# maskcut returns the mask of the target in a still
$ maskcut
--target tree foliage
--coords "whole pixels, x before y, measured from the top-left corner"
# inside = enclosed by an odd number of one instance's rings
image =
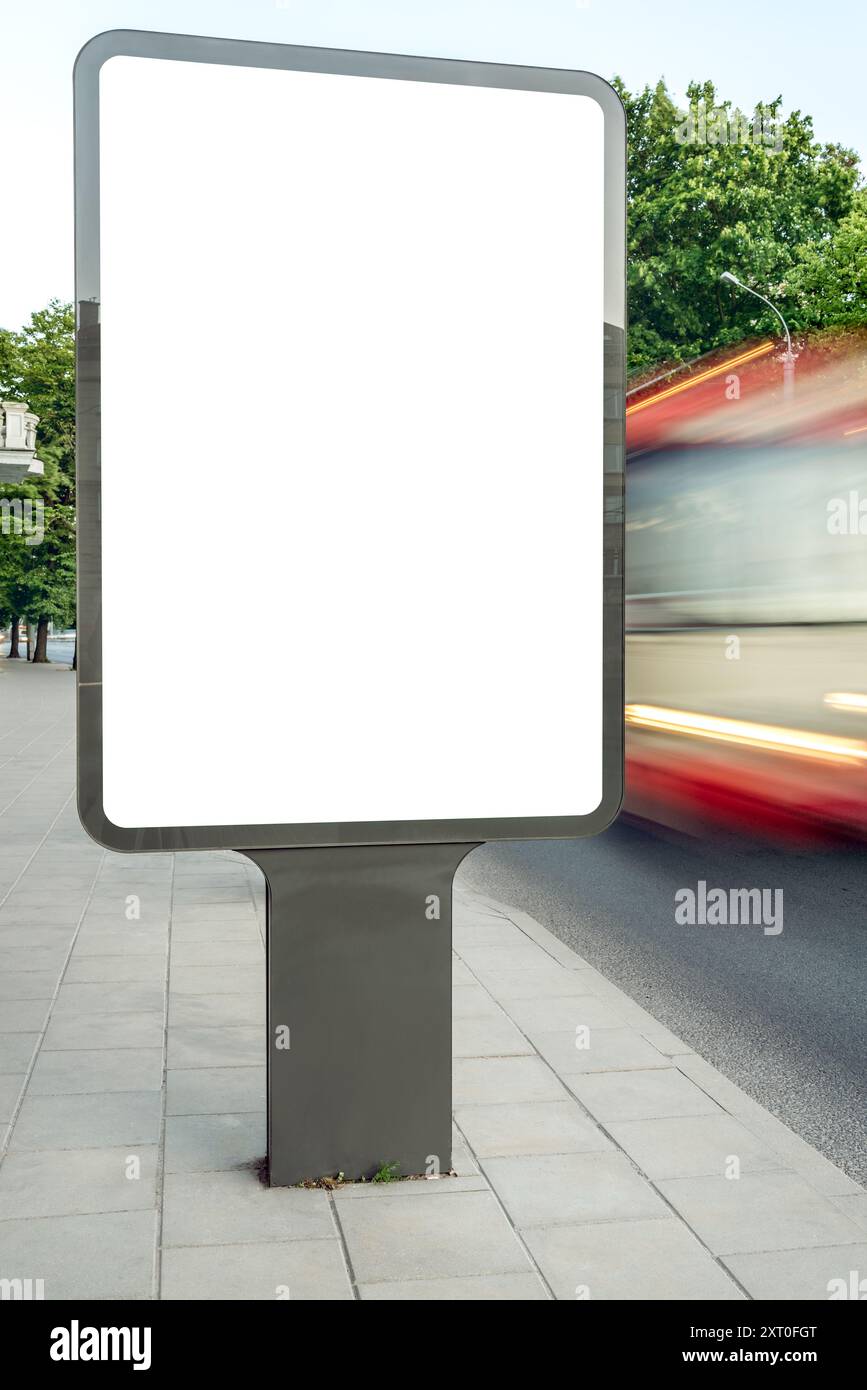
[[[5,500],[41,506],[41,524],[44,532],[38,543],[28,544],[30,537],[7,522],[0,537],[0,613],[5,621],[14,615],[36,623],[50,621],[65,625],[75,620],[75,584],[74,441],[75,437],[74,322],[72,307],[55,300],[33,314],[30,323],[17,333],[0,329],[0,399],[25,400],[38,416],[37,455],[44,463],[44,476],[28,475],[17,485],[3,485]]]
[[[634,374],[665,362],[683,361],[758,332],[778,333],[777,320],[752,297],[718,281],[725,269],[776,302],[793,328],[830,326],[839,312],[864,314],[863,280],[860,303],[845,297],[853,265],[867,250],[855,152],[838,145],[815,142],[811,118],[798,111],[781,118],[781,97],[757,107],[749,117],[719,98],[712,82],[694,83],[688,88],[688,112],[678,111],[663,82],[633,95],[615,78],[626,111],[629,146],[628,215],[629,370]],[[836,280],[819,269],[829,254],[838,267]]]

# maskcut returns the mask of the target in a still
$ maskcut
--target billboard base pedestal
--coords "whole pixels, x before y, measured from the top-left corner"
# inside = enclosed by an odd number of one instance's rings
[[[369,1179],[386,1165],[400,1178],[451,1170],[451,1070],[452,880],[459,863],[476,844],[419,844],[252,850],[243,851],[262,871],[267,881],[267,972],[268,1152],[270,1185],[283,1186],[326,1178]]]

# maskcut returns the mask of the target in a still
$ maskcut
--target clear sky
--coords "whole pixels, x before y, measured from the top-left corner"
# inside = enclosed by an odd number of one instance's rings
[[[690,79],[713,78],[720,93],[747,109],[782,94],[784,111],[800,109],[813,115],[817,138],[849,144],[867,158],[867,102],[864,95],[867,12],[866,0],[714,0],[700,5],[693,0],[267,0],[25,0],[0,0],[2,71],[0,81],[0,325],[16,328],[51,297],[73,298],[71,71],[76,52],[89,37],[108,28],[132,28],[589,69],[608,77],[618,73],[632,89],[664,76],[674,96],[681,97]]]

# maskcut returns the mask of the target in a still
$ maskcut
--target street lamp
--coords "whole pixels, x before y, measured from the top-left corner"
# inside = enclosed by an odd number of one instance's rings
[[[781,322],[786,336],[787,348],[783,361],[783,397],[790,400],[794,393],[794,381],[795,359],[792,349],[790,331],[782,315],[770,300],[742,282],[732,272],[724,271],[720,276],[720,281],[729,282],[753,295],[769,307]]]

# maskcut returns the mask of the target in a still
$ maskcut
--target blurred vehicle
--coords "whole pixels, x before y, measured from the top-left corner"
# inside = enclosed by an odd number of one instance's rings
[[[627,404],[626,649],[627,813],[697,834],[715,825],[798,839],[867,838],[867,359],[862,340],[801,349],[793,398],[784,400],[777,344],[761,343],[730,350],[629,392]]]

